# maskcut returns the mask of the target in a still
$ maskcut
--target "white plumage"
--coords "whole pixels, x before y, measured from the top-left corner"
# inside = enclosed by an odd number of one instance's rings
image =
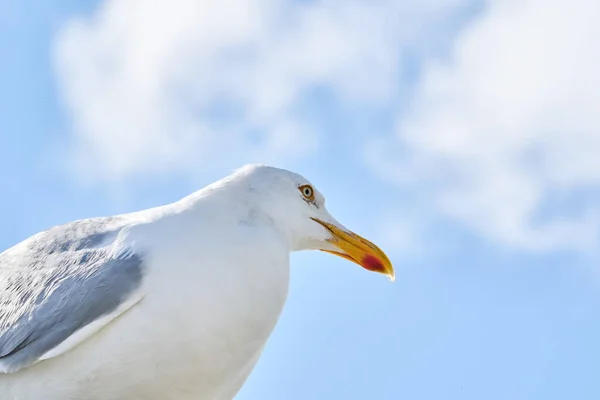
[[[266,166],[251,165],[173,204],[125,215],[79,221],[50,229],[26,240],[0,254],[0,369],[0,400],[110,400],[125,399],[230,400],[236,395],[257,361],[280,315],[288,293],[290,251],[318,249],[350,259],[373,271],[384,273],[393,278],[393,269],[385,254],[373,244],[347,230],[326,211],[323,196],[304,178],[288,171]]]

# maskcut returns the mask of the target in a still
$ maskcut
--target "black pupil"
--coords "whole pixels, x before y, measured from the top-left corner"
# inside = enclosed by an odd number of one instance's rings
[[[306,197],[311,197],[312,193],[311,189],[309,188],[305,188],[304,191]]]

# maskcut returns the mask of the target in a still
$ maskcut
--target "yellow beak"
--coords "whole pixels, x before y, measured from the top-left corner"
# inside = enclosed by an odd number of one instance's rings
[[[386,275],[391,281],[395,281],[395,273],[391,262],[385,253],[373,243],[354,233],[343,230],[334,225],[315,218],[311,219],[325,227],[331,234],[332,238],[327,241],[336,247],[341,251],[323,250],[322,251],[350,260],[368,270]]]

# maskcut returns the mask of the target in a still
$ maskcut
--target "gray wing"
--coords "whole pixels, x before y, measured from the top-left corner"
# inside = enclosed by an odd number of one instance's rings
[[[0,372],[13,372],[33,364],[80,329],[100,318],[113,312],[131,296],[141,284],[143,276],[142,256],[133,252],[119,240],[128,224],[127,220],[112,217],[84,220],[56,227],[36,235],[0,254]]]

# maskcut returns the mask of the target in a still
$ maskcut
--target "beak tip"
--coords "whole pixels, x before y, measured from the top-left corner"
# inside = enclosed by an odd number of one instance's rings
[[[372,271],[381,273],[387,276],[390,281],[393,282],[395,281],[395,272],[389,260],[384,254],[383,256],[383,260],[378,257],[372,255],[368,255],[363,258],[361,265],[366,269]]]

